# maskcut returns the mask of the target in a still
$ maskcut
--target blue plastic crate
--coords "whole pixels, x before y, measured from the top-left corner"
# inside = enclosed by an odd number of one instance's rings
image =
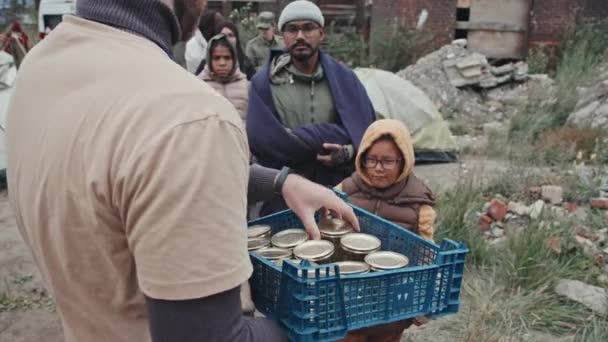
[[[313,266],[306,262],[298,264],[288,261],[283,263],[282,268],[254,253],[249,253],[255,270],[251,279],[252,296],[257,309],[267,316],[281,322],[292,341],[331,341],[344,337],[348,331],[420,316],[436,317],[457,312],[464,269],[465,256],[469,252],[463,244],[445,240],[439,245],[425,240],[412,232],[357,207],[352,206],[360,222],[361,232],[374,235],[382,241],[382,250],[393,251],[406,255],[410,261],[410,267],[397,270],[356,275],[340,276],[338,267],[334,264]],[[273,234],[288,228],[303,228],[302,223],[292,211],[288,210],[253,221],[249,225],[266,224],[271,226]]]

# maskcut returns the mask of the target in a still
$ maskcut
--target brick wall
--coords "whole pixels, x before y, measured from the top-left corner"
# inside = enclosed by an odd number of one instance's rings
[[[454,36],[454,29],[456,21],[456,8],[457,0],[374,0],[372,11],[372,35],[383,25],[392,20],[396,19],[403,25],[410,27],[415,27],[422,11],[426,9],[428,13],[428,18],[424,26],[423,31],[434,34],[433,46],[428,48],[435,49],[452,41]]]
[[[585,0],[585,8],[583,12],[583,17],[600,18],[608,18],[608,4],[606,0]]]
[[[557,44],[565,32],[576,24],[577,18],[581,13],[584,8],[584,4],[585,0],[533,0],[530,20],[529,35],[529,41],[531,45],[546,44]]]

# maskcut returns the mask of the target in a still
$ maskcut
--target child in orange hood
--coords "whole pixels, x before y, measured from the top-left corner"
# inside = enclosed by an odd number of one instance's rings
[[[433,240],[434,224],[436,218],[434,194],[422,181],[413,174],[415,159],[413,146],[409,131],[402,122],[390,119],[376,121],[370,125],[364,134],[360,148],[356,158],[356,172],[340,184],[336,188],[346,193],[352,203],[362,208],[408,229],[428,240]]]

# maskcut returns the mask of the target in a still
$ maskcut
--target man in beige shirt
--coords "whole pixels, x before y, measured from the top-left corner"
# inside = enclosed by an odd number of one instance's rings
[[[201,81],[169,59],[172,44],[189,36],[205,3],[200,0],[78,0],[76,17],[69,16],[42,42],[32,50],[23,63],[9,110],[7,129],[9,194],[19,227],[54,298],[62,320],[66,340],[87,342],[188,341],[273,341],[286,339],[281,330],[272,321],[243,318],[240,314],[239,285],[249,278],[252,268],[246,248],[246,220],[247,190],[266,182],[258,175],[249,179],[249,151],[236,109]],[[282,193],[313,235],[318,236],[312,214],[321,207],[332,209],[354,222],[353,212],[328,190],[283,172],[265,178],[271,190]]]

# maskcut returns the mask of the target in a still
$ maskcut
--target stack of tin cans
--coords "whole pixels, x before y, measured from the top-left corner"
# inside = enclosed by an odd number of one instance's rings
[[[250,227],[248,231],[248,249],[281,266],[283,260],[289,259],[293,261],[306,260],[312,263],[321,264],[336,263],[339,267],[342,275],[367,273],[371,271],[377,272],[402,268],[407,266],[409,261],[405,255],[388,251],[381,251],[381,242],[376,236],[360,233],[355,233],[347,223],[339,218],[328,217],[321,220],[318,225],[323,240],[309,240],[306,231],[302,229],[285,229],[272,236],[271,227],[267,225],[258,225]]]

